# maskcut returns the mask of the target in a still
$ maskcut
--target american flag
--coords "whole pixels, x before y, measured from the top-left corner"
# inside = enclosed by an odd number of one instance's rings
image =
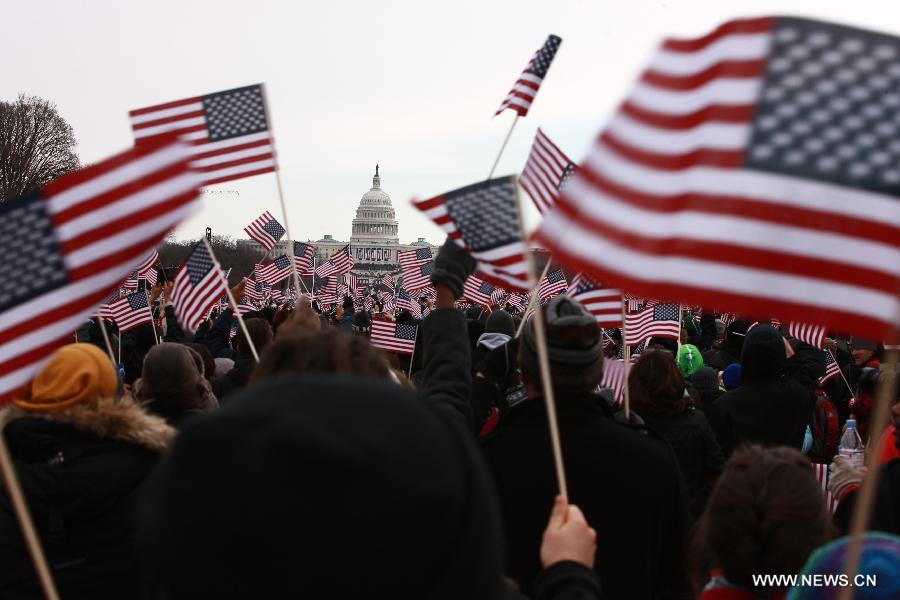
[[[791,321],[788,327],[788,334],[797,339],[818,348],[823,348],[825,338],[827,331],[827,327]]]
[[[129,113],[136,147],[174,135],[190,143],[193,156],[191,167],[203,174],[203,184],[208,185],[270,172],[276,169],[273,142],[269,130],[265,107],[263,85],[257,84],[134,110]]]
[[[146,258],[141,263],[137,268],[137,275],[139,278],[143,278],[152,286],[156,286],[158,273],[156,266],[160,259],[157,250],[154,248]]]
[[[415,321],[400,323],[386,319],[376,317],[372,319],[372,324],[370,341],[373,347],[394,353],[411,355],[414,349],[417,332],[417,325]]]
[[[235,320],[232,324],[229,330],[229,334],[228,338],[230,344],[231,343],[237,332],[237,321]]]
[[[824,495],[825,503],[830,513],[834,513],[836,510],[839,502],[833,497],[827,486],[829,474],[829,464],[811,463],[814,475],[819,483]]]
[[[555,203],[561,190],[568,181],[575,168],[574,163],[538,128],[526,165],[518,181],[531,197],[538,211],[542,214],[552,207]]]
[[[339,300],[338,295],[337,277],[328,277],[323,286],[319,289],[318,298],[321,304],[324,305],[336,304]]]
[[[257,303],[250,300],[245,294],[237,303],[237,309],[238,313],[242,316],[249,312],[252,312],[258,310]]]
[[[269,211],[265,211],[262,215],[249,224],[245,229],[246,233],[268,251],[271,251],[284,234],[286,229],[273,217]]]
[[[315,270],[315,275],[321,277],[325,277],[337,274],[343,274],[349,272],[353,267],[354,263],[350,253],[350,247],[349,244],[333,254],[328,261],[318,266]]]
[[[507,298],[507,304],[521,312],[527,309],[528,302],[528,298],[526,295],[519,293],[511,293]]]
[[[625,343],[631,345],[652,337],[679,339],[680,333],[679,304],[658,304],[651,307],[646,308],[638,313],[627,315],[625,321]]]
[[[470,275],[464,283],[463,298],[470,300],[479,305],[486,306],[491,305],[491,296],[495,288],[492,284],[484,281],[474,275]]]
[[[469,251],[478,262],[477,270],[487,282],[513,289],[527,290],[527,266],[525,254],[526,247],[521,237],[518,220],[516,185],[515,177],[509,176],[490,180],[455,190],[427,200],[413,200],[413,205],[424,213],[443,229],[454,240]]]
[[[557,260],[640,294],[653,294],[694,304],[701,302],[745,314],[777,314],[786,320],[810,321],[876,338],[892,327],[898,309],[900,277],[900,176],[895,153],[900,105],[892,91],[900,79],[900,38],[804,19],[776,17],[734,21],[697,40],[667,40],[603,132],[535,236]],[[851,247],[869,258],[861,267]]]
[[[613,392],[616,403],[622,403],[625,380],[625,368],[623,360],[604,359],[603,366],[603,374],[600,386],[602,388],[610,388]]]
[[[557,268],[550,271],[541,280],[539,284],[539,298],[542,300],[551,298],[565,291],[568,287],[568,283],[561,269]]]
[[[726,327],[736,320],[739,317],[733,313],[724,313],[720,315],[720,319],[724,323]]]
[[[108,296],[98,308],[96,312],[96,316],[102,319],[106,319],[112,321],[114,320],[114,316],[109,307],[113,303],[121,297],[121,291],[117,288]]]
[[[363,306],[366,312],[370,311],[374,308],[375,304],[375,299],[371,296],[366,296],[363,301]]]
[[[314,254],[314,246],[301,242],[295,241],[293,245],[293,259],[299,276],[312,276],[313,272],[311,268]]]
[[[825,355],[825,373],[818,381],[819,386],[823,385],[832,378],[841,374],[841,370],[832,353],[830,350],[826,350]]]
[[[601,326],[609,328],[622,327],[623,300],[621,291],[616,289],[605,289],[580,273],[574,280],[570,291],[573,298],[581,303],[589,313],[593,315]]]
[[[645,299],[635,296],[631,294],[625,294],[625,300],[627,304],[627,312],[636,312],[644,308],[645,304]]]
[[[265,285],[261,282],[251,279],[244,278],[245,285],[244,290],[244,294],[250,301],[259,302],[263,300],[266,292]]]
[[[413,291],[427,287],[431,285],[430,279],[433,269],[432,253],[430,248],[421,248],[416,250],[402,251],[398,251],[398,258],[401,268],[401,275],[403,278],[403,284],[406,289]]]
[[[70,340],[72,333],[119,285],[123,277],[141,261],[180,220],[199,206],[198,178],[188,168],[189,152],[183,144],[136,148],[54,180],[38,191],[0,203],[0,403],[33,376],[53,351]]]
[[[496,287],[491,294],[491,303],[495,306],[501,306],[507,297],[509,293],[504,289],[500,287]]]
[[[390,274],[385,274],[379,281],[380,284],[386,288],[392,293],[395,291],[393,276]]]
[[[226,291],[220,271],[206,244],[201,240],[195,246],[174,277],[172,293],[172,304],[182,328],[194,332],[213,306]]]
[[[123,288],[128,291],[133,291],[137,290],[139,277],[137,270],[133,270],[126,278],[122,284]]]
[[[531,105],[543,81],[561,43],[561,38],[551,34],[529,62],[526,68],[502,102],[495,115],[500,114],[503,110],[510,109],[514,111],[520,116],[526,116]]]
[[[411,297],[409,293],[402,289],[401,288],[397,294],[395,306],[397,310],[406,310],[416,318],[421,318],[422,314],[421,307],[415,299]]]
[[[264,265],[257,264],[255,268],[255,280],[266,283],[271,285],[275,285],[287,278],[291,276],[292,271],[291,260],[285,255],[281,255],[273,261]]]
[[[148,303],[148,299],[145,291],[141,290],[127,295],[114,302],[109,305],[109,310],[120,332],[124,332],[146,323],[151,323],[153,319],[151,310]]]

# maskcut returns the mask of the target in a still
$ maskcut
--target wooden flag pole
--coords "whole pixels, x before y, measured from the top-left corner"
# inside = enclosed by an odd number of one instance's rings
[[[540,309],[538,297],[539,292],[535,277],[535,268],[532,255],[526,245],[526,238],[522,214],[521,201],[516,181],[513,187],[514,199],[517,212],[519,230],[522,241],[524,254],[526,259],[528,281],[532,296],[530,302],[536,307],[533,313],[538,359],[542,388],[546,409],[559,494],[568,503],[567,484],[564,467],[550,365],[547,347],[544,317],[543,313]]]
[[[284,226],[288,239],[289,254],[291,262],[292,272],[292,279],[295,290],[298,296],[301,294],[300,284],[303,283],[299,275],[294,258],[294,240],[290,228],[286,205],[283,192],[274,134],[274,128],[266,91],[264,83],[261,87],[264,109],[269,129],[273,158],[275,165],[274,171],[276,180],[278,195],[282,211],[282,215],[284,220]],[[302,287],[306,289],[305,282]]]
[[[225,288],[225,290],[241,329],[250,348],[252,355],[257,363],[259,363],[259,357],[253,341],[250,336],[227,281],[224,276],[219,263],[209,243],[204,236],[203,241],[212,259],[220,280]]]
[[[16,473],[7,446],[4,435],[0,432],[0,471],[14,511],[22,531],[25,542],[32,559],[42,589],[47,600],[59,600],[59,596],[32,520]]]
[[[489,180],[492,178],[505,149],[506,146],[510,138],[514,128],[520,117],[521,116],[516,112],[516,116],[511,124],[506,136],[500,149],[495,159],[487,178]],[[523,240],[524,243],[524,237]]]
[[[414,339],[414,343],[412,352],[410,356],[410,364],[408,372],[408,377],[411,381],[411,376],[413,365],[413,363],[417,341],[418,333],[419,326],[417,325],[416,329],[416,333]]]
[[[847,388],[852,398],[855,395],[853,390],[846,377],[841,370],[838,364],[838,371]],[[830,349],[826,349],[833,361],[837,364],[836,358],[833,354]]]
[[[625,299],[623,294],[621,310],[622,318],[622,325],[623,363],[623,373],[624,383],[623,388],[624,406],[624,410],[626,421],[630,421],[630,398],[629,385],[630,361],[630,346],[627,342]]]
[[[847,549],[847,560],[845,564],[844,572],[851,582],[858,572],[861,559],[863,540],[874,507],[878,482],[879,466],[877,449],[870,448],[866,462],[867,470],[859,490],[850,524],[850,539]],[[886,381],[882,381],[872,409],[870,424],[870,443],[877,443],[888,423],[891,403],[896,393],[898,350],[890,350],[886,356],[887,370]],[[854,586],[840,588],[839,600],[851,600],[854,596]],[[900,322],[900,313],[895,317],[895,323]]]
[[[519,337],[523,329],[525,323],[529,315],[529,311],[533,311],[533,307],[532,302],[533,295],[529,295],[529,302],[524,313],[515,335],[515,339]],[[538,280],[539,283],[546,276],[550,266],[551,262],[549,258],[540,277]]]
[[[117,367],[117,365],[108,334],[106,330],[103,318],[97,315],[97,321],[108,352],[110,358],[112,363]]]

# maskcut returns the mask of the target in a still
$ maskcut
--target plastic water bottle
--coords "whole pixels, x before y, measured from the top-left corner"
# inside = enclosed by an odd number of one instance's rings
[[[856,427],[856,419],[848,419],[846,422],[846,428],[841,438],[838,450],[838,453],[843,457],[857,470],[861,469],[864,464],[864,454],[865,448]]]

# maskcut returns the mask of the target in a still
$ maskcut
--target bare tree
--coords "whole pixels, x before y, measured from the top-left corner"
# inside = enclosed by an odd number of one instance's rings
[[[57,112],[55,104],[37,97],[20,94],[15,102],[0,102],[0,202],[34,191],[53,179],[78,167],[80,162],[74,150],[76,142],[72,128]]]

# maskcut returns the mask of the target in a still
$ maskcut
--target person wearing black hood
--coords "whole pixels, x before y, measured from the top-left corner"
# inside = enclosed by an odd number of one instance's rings
[[[777,329],[767,324],[760,324],[752,328],[746,335],[741,356],[741,386],[720,396],[713,404],[713,410],[707,414],[726,459],[740,443],[757,443],[767,446],[785,445],[799,450],[802,446],[806,428],[811,422],[815,405],[814,391],[818,380],[824,373],[824,354],[807,344],[798,344],[796,351]]]
[[[735,320],[726,327],[725,338],[721,343],[716,344],[709,350],[702,353],[704,364],[721,371],[730,364],[739,362],[743,346],[748,325],[746,321],[742,320]]]
[[[564,295],[553,298],[542,310],[546,316],[546,334],[564,463],[571,500],[581,507],[605,548],[616,548],[597,555],[596,568],[608,597],[642,600],[690,597],[681,558],[684,554],[687,514],[685,494],[677,460],[666,441],[646,429],[617,422],[611,406],[595,392],[602,378],[603,366],[601,331],[595,319],[580,303]],[[536,556],[544,525],[540,516],[550,509],[557,486],[538,362],[534,319],[527,321],[519,340],[519,363],[527,397],[502,416],[499,427],[483,441],[484,452],[498,488],[507,537],[510,541],[510,574],[528,593],[530,582],[541,568]]]
[[[424,374],[421,394],[376,379],[326,374],[287,375],[254,383],[220,411],[188,424],[159,468],[140,504],[138,546],[143,559],[145,595],[159,600],[324,597],[332,599],[390,598],[394,600],[496,600],[522,597],[502,585],[503,544],[498,508],[489,477],[468,430],[469,351],[463,315],[451,307],[472,267],[450,239],[434,262],[438,307],[422,323]],[[599,600],[600,584],[591,569],[595,535],[576,507],[555,503],[539,556],[546,567],[534,585],[540,600]]]

